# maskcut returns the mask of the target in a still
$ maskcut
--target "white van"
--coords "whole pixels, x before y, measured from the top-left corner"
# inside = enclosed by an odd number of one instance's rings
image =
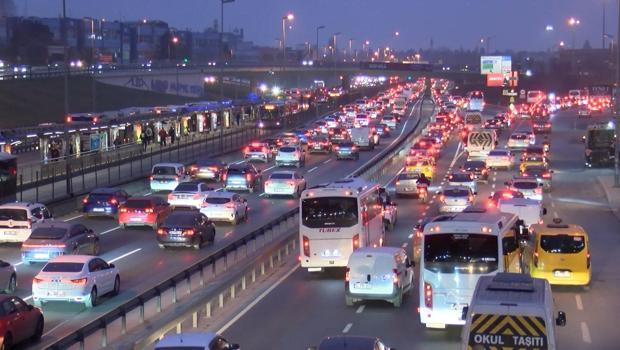
[[[355,250],[350,256],[347,265],[345,283],[345,299],[347,306],[352,306],[356,301],[365,300],[385,300],[397,307],[401,306],[403,295],[413,288],[414,265],[409,259],[404,249],[397,247],[366,247]]]
[[[516,273],[499,273],[494,276],[481,276],[477,283],[472,300],[471,305],[463,310],[466,323],[462,330],[461,345],[461,350],[474,349],[496,349],[500,350],[515,349],[544,349],[553,350],[561,348],[558,343],[555,336],[555,326],[564,326],[566,322],[566,314],[560,310],[556,319],[553,308],[554,304],[550,285],[548,281],[544,279],[532,278],[528,275]]]
[[[163,190],[173,191],[179,183],[190,181],[191,179],[187,173],[184,165],[180,163],[158,163],[153,166],[150,178],[150,189],[153,191],[165,191]]]
[[[547,210],[542,205],[542,201],[525,198],[516,198],[502,199],[500,198],[498,207],[500,212],[513,214],[517,215],[522,222],[522,226],[523,228],[520,233],[520,240],[527,240],[529,229],[531,225],[541,223],[545,214],[546,216]]]

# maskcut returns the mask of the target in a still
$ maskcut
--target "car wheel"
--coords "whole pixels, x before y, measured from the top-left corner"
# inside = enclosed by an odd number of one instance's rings
[[[0,350],[8,350],[12,348],[12,337],[11,333],[6,333],[3,338],[3,342],[1,348],[0,346]]]
[[[203,244],[203,240],[202,236],[200,236],[193,246],[193,247],[195,250],[199,250],[201,249]]]
[[[91,290],[89,298],[85,301],[85,307],[87,308],[91,308],[95,307],[98,303],[98,298],[97,289],[95,285]]]
[[[345,302],[346,306],[353,306],[354,304],[354,300],[353,298],[349,296],[345,296]]]
[[[399,308],[400,308],[402,304],[403,294],[402,289],[401,289],[398,294],[392,302],[394,307]]]
[[[7,294],[11,294],[15,292],[17,286],[17,282],[16,275],[14,274],[12,274],[7,285],[7,287],[5,291]]]
[[[101,249],[99,240],[96,240],[93,245],[93,250],[92,255],[97,256],[100,254]]]
[[[43,316],[40,316],[37,322],[34,334],[33,335],[31,338],[32,341],[36,341],[40,340],[43,334],[44,326],[44,321]]]
[[[112,296],[115,296],[119,294],[120,288],[120,277],[117,275],[115,278],[114,287],[112,292],[111,293]]]

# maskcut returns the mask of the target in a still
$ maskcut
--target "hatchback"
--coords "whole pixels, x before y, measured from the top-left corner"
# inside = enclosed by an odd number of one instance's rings
[[[216,231],[214,226],[207,216],[196,210],[174,210],[157,229],[157,241],[160,248],[165,248],[171,246],[175,246],[192,247],[197,250],[202,248],[205,243],[214,243]]]
[[[22,261],[27,264],[31,264],[37,262],[46,262],[58,256],[69,254],[86,254],[99,255],[100,251],[100,237],[92,230],[79,223],[61,222],[59,221],[40,224],[35,228],[30,236],[22,245],[21,249]]]
[[[167,216],[170,211],[170,205],[162,198],[155,196],[147,196],[143,197],[133,197],[127,200],[128,201],[119,208],[119,225],[124,228],[128,226],[151,226],[154,230],[161,221]]]
[[[123,190],[119,188],[99,188],[92,191],[82,200],[83,204],[83,212],[87,216],[105,216],[118,217],[118,210],[119,206],[125,203],[130,196]]]
[[[20,298],[16,296],[6,295],[0,295],[0,336],[2,340],[0,344],[3,349],[13,349],[13,346],[27,340],[37,341],[42,337],[44,326],[44,318],[40,309],[26,303]]]

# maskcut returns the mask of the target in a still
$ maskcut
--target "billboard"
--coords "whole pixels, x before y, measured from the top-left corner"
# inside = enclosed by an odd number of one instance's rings
[[[504,75],[501,73],[490,73],[488,74],[487,75],[487,86],[490,87],[499,87],[503,86],[504,80]]]
[[[512,71],[511,56],[481,56],[480,60],[481,72],[484,75],[492,73],[500,73],[505,75],[509,75]]]

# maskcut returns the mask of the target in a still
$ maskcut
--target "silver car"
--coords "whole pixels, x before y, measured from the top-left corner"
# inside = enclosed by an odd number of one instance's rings
[[[420,177],[420,173],[416,172],[403,172],[399,174],[395,183],[395,192],[397,196],[408,195],[414,195],[418,194],[417,181]]]
[[[300,196],[301,192],[306,189],[306,181],[302,175],[294,171],[276,171],[271,174],[269,178],[265,183],[264,193],[267,198],[273,195],[288,195],[296,198]]]
[[[70,254],[83,254],[98,255],[100,252],[100,240],[98,235],[92,230],[79,223],[57,222],[52,222],[48,223],[42,223],[35,228],[30,236],[21,246],[22,261],[27,264],[31,264],[35,262],[46,262],[55,257]]]
[[[439,199],[440,203],[439,212],[442,213],[446,213],[461,212],[466,208],[474,203],[474,195],[470,188],[465,186],[447,186],[441,193]]]
[[[16,289],[17,285],[16,271],[15,267],[8,262],[0,260],[0,291],[4,291],[6,293],[14,293]]]
[[[477,182],[475,177],[472,173],[468,172],[454,172],[448,175],[448,186],[464,186],[469,187],[474,194],[477,194]]]

